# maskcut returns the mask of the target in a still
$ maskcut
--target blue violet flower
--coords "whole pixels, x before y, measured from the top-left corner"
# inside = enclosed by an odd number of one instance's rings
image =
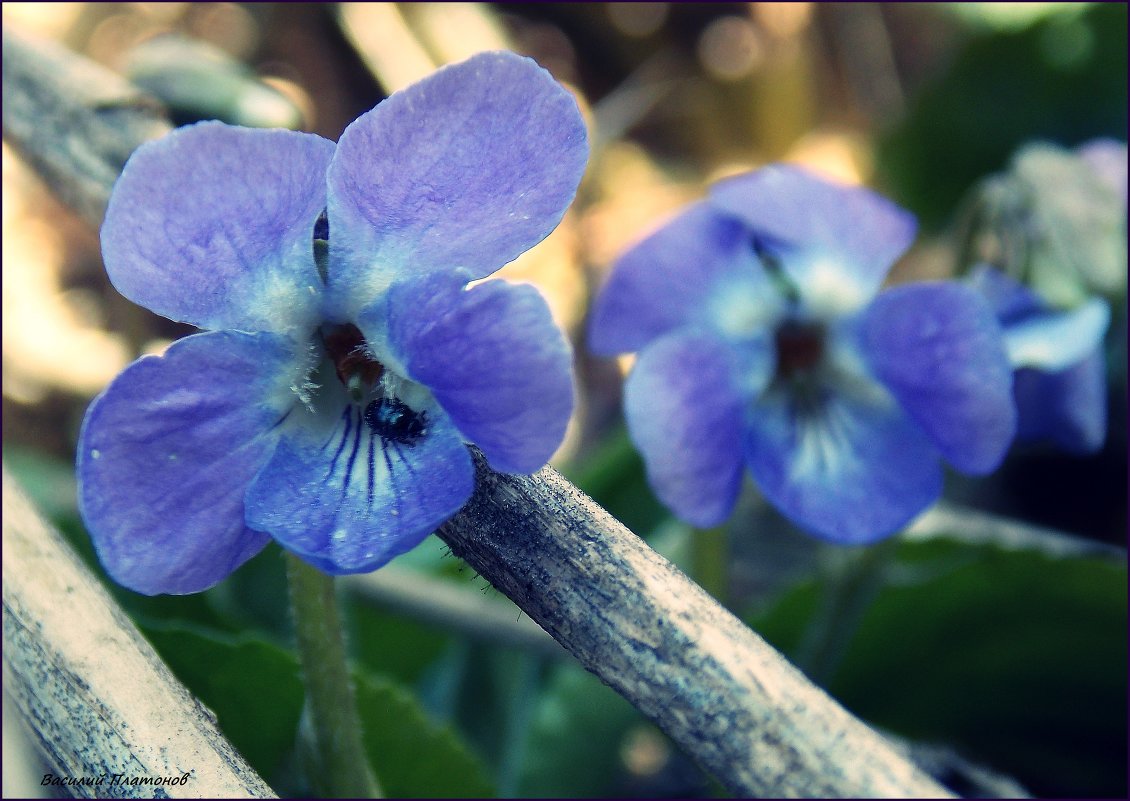
[[[89,407],[77,450],[81,510],[102,562],[113,579],[141,593],[188,593],[210,588],[263,548],[271,539],[331,575],[370,571],[414,546],[461,507],[473,489],[473,465],[465,443],[475,443],[497,471],[530,473],[542,466],[560,443],[573,405],[570,349],[535,288],[481,280],[544,238],[557,225],[574,196],[589,153],[583,121],[573,97],[532,61],[509,53],[486,53],[441,71],[390,97],[349,125],[337,144],[310,133],[239,128],[209,121],[184,128],[137,149],[114,189],[100,236],[110,280],[124,296],[164,316],[207,330],[173,343],[162,357],[145,357],[127,367]]]
[[[1024,442],[1048,442],[1069,453],[1088,454],[1101,449],[1105,439],[1107,424],[1106,369],[1102,341],[1110,323],[1110,306],[1103,298],[1095,297],[1071,310],[1057,310],[1033,290],[993,267],[982,264],[972,270],[966,280],[989,300],[1002,326],[1006,349],[1015,372],[1013,392],[1018,414],[1017,440]]]
[[[716,526],[732,511],[746,466],[767,498],[795,523],[823,538],[843,544],[868,543],[892,534],[941,495],[943,458],[963,473],[984,474],[999,465],[1015,432],[1016,416],[1011,394],[1012,373],[995,315],[976,290],[956,282],[913,283],[878,291],[893,263],[911,244],[917,227],[912,215],[866,189],[834,185],[792,166],[772,166],[718,183],[710,193],[620,258],[594,306],[589,334],[590,347],[600,355],[640,351],[625,388],[625,412],[631,436],[644,457],[650,482],[660,499],[680,517],[695,526]]]
[[[1091,140],[1071,149],[1040,141],[1027,143],[1013,156],[1007,171],[987,177],[971,190],[959,232],[960,271],[966,271],[981,263],[991,264],[1031,288],[1053,308],[1068,309],[1086,304],[1094,295],[1103,295],[1113,302],[1125,297],[1127,281],[1127,143],[1106,138]]]
[[[1014,369],[1014,396],[1018,414],[1017,441],[1047,443],[1072,454],[1090,454],[1102,448],[1107,430],[1107,380],[1103,341],[1111,319],[1109,300],[1124,299],[1126,288],[1127,143],[1106,138],[1090,140],[1071,150],[1043,142],[1028,143],[1014,156],[1008,172],[990,177],[973,190],[960,268],[968,282],[988,299],[1002,325],[1007,351]]]

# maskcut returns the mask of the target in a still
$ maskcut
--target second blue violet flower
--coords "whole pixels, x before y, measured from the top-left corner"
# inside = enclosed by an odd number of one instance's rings
[[[573,404],[570,350],[536,289],[496,281],[478,282],[552,232],[572,200],[589,153],[583,121],[573,97],[532,61],[507,53],[488,53],[447,68],[389,98],[348,126],[337,144],[312,134],[202,123],[177,130],[133,154],[114,190],[101,234],[106,270],[118,291],[154,312],[207,330],[174,343],[162,357],[146,357],[129,366],[88,409],[77,452],[81,510],[105,568],[121,584],[145,593],[188,593],[211,587],[273,540],[330,574],[369,571],[412,547],[460,508],[473,490],[473,464],[465,443],[475,443],[497,471],[527,473],[542,467],[560,442]]]
[[[913,241],[917,224],[909,213],[866,189],[830,183],[799,168],[780,165],[728,179],[619,259],[593,310],[589,341],[597,354],[640,351],[625,388],[625,410],[630,433],[644,457],[650,482],[661,500],[680,517],[697,526],[715,526],[731,514],[746,468],[770,502],[802,527],[823,538],[845,544],[872,542],[895,532],[942,494],[942,459],[965,473],[991,472],[1002,459],[1016,430],[1011,368],[993,310],[976,290],[955,282],[911,283],[879,291],[891,266]]]

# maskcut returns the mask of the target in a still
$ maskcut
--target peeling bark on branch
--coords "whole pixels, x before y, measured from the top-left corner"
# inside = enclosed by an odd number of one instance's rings
[[[219,732],[213,716],[174,677],[119,607],[55,532],[41,520],[5,469],[3,473],[3,680],[58,777],[104,779],[100,786],[74,785],[64,788],[79,797],[153,797],[161,791],[174,798],[274,798],[274,794]],[[129,780],[189,777],[181,784],[112,784],[115,773]]]

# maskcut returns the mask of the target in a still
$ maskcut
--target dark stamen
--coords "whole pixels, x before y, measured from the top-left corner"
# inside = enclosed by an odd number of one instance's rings
[[[824,341],[825,333],[821,326],[791,322],[787,322],[777,329],[775,337],[778,376],[786,379],[810,372],[819,365],[824,354]]]
[[[363,333],[352,323],[334,327],[327,331],[323,330],[322,336],[325,348],[333,363],[338,377],[342,384],[349,387],[352,378],[359,377],[362,382],[369,386],[375,385],[381,378],[385,367],[370,356]]]
[[[346,410],[357,410],[358,433],[363,419],[373,436],[381,437],[383,447],[389,443],[413,447],[428,431],[428,417],[425,411],[416,411],[389,392],[381,383],[385,367],[373,357],[361,331],[353,324],[323,327],[321,335],[326,352],[333,364],[338,377],[354,402]],[[343,443],[338,450],[339,455],[349,434],[350,418],[347,418]],[[360,410],[367,397],[369,402]]]

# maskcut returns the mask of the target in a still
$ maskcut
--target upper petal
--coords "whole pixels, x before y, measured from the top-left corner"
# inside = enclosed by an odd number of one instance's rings
[[[862,346],[872,369],[959,471],[984,474],[998,467],[1016,431],[1016,412],[1012,397],[1012,371],[996,319],[987,302],[973,288],[953,282],[905,284],[882,292],[868,308],[862,321]]]
[[[386,340],[389,352],[407,377],[427,387],[465,438],[481,448],[494,470],[530,474],[544,465],[561,443],[574,404],[570,348],[551,316],[545,300],[534,287],[492,280],[465,290],[468,274],[435,273],[393,285],[385,298],[361,313],[360,326],[373,341]]]
[[[1127,202],[1128,189],[1127,185],[1128,177],[1127,143],[1107,138],[1101,138],[1085,142],[1076,149],[1076,153],[1093,168],[1098,176],[1112,191],[1115,197],[1119,199],[1123,207],[1124,215]]]
[[[252,130],[209,121],[177,129],[161,139],[142,145],[129,159],[113,191],[101,232],[103,254],[110,280],[123,295],[161,315],[203,328],[283,332],[308,326],[315,311],[320,284],[312,253],[313,224],[325,205],[325,174],[335,145],[316,135],[280,130]]]
[[[319,395],[317,411],[299,410],[288,424],[278,448],[246,492],[247,523],[268,533],[288,549],[329,574],[371,572],[416,545],[463,506],[473,487],[473,470],[468,450],[444,413],[434,403],[409,410],[406,404],[392,409],[417,415],[414,426],[391,426],[376,405],[359,406],[351,402],[339,384],[327,384]]]
[[[1105,300],[1095,297],[1079,307],[1068,311],[1048,311],[1030,316],[1013,324],[1004,326],[1004,340],[1011,364],[1015,367],[1030,367],[1050,371],[1060,371],[1080,362],[1100,347],[1110,322],[1110,308]]]
[[[752,473],[764,495],[790,519],[820,537],[841,544],[867,544],[893,534],[940,496],[943,483],[937,450],[889,396],[878,388],[868,393],[838,392],[834,387],[814,404],[794,397],[782,386],[764,395],[750,414],[744,450]]]
[[[694,204],[625,253],[615,264],[610,276],[594,302],[590,318],[588,343],[594,353],[606,355],[639,350],[647,343],[680,326],[694,324],[710,326],[739,339],[776,314],[778,298],[754,254],[749,232],[740,221],[720,212],[704,200]]]
[[[1058,311],[1026,285],[987,264],[976,265],[968,277],[968,283],[988,300],[1003,328],[1006,348],[1013,367],[1031,367],[1043,370],[1059,371],[1079,362],[1100,346],[1110,322],[1110,308],[1104,299],[1093,297],[1075,309]]]
[[[145,357],[126,368],[89,407],[80,436],[77,461],[80,508],[103,566],[118,583],[145,594],[198,592],[216,584],[266,545],[270,538],[245,524],[243,494],[277,442],[277,424],[288,414],[294,359],[288,341],[276,335],[217,332],[192,335],[171,345],[163,357]]]
[[[807,252],[811,257],[786,259],[782,266],[810,303],[818,299],[835,300],[826,284],[831,280],[837,293],[849,292],[856,301],[864,301],[876,293],[893,263],[912,244],[916,231],[915,217],[895,204],[866,188],[836,184],[792,165],[776,164],[719,182],[711,189],[711,203],[740,219],[767,244],[795,252]]]
[[[644,457],[649,482],[658,497],[680,518],[700,528],[720,524],[731,514],[740,486],[743,467],[741,440],[744,398],[736,353],[713,335],[700,331],[679,331],[666,336],[647,346],[640,354],[625,385],[625,414],[632,439]],[[762,373],[769,374],[771,357],[766,347],[762,353]]]
[[[396,278],[437,269],[464,268],[477,277],[487,276],[541,240],[555,228],[574,196],[588,156],[587,134],[575,99],[534,61],[506,52],[491,52],[448,67],[391,96],[352,123],[343,134],[329,171],[329,201],[332,305],[347,319]]]

